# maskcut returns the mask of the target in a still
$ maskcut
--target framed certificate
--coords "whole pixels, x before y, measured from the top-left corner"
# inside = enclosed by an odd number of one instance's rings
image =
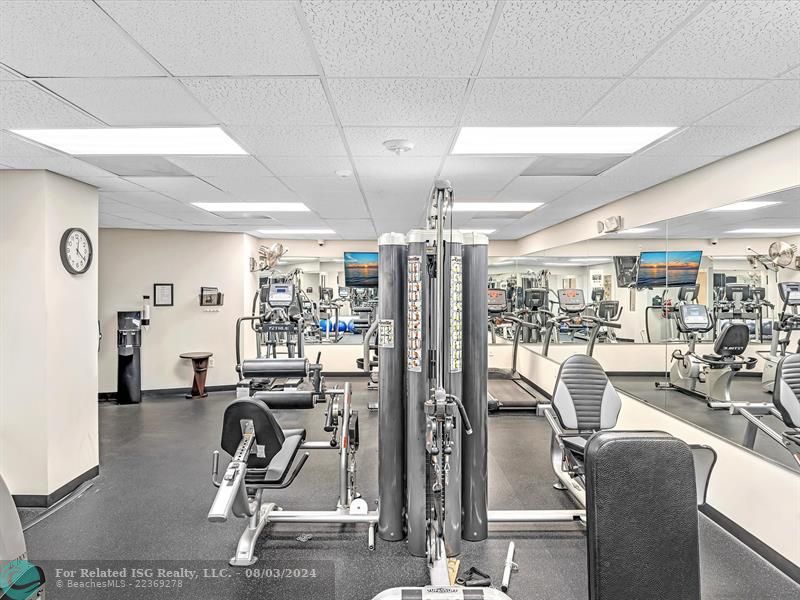
[[[174,287],[172,283],[154,283],[154,306],[174,306]]]

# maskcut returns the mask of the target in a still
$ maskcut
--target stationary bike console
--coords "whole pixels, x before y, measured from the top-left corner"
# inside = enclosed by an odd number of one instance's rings
[[[581,289],[570,288],[568,289],[559,289],[558,292],[559,305],[562,311],[567,314],[576,315],[583,312],[587,306],[585,299],[584,291]]]

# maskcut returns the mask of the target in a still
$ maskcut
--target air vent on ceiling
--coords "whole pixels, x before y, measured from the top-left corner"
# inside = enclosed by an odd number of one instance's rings
[[[77,157],[84,161],[121,176],[185,176],[192,175],[165,158],[158,156],[150,156],[122,155],[118,156],[98,155],[83,155]]]
[[[579,155],[572,154],[568,155],[548,155],[538,156],[520,176],[596,176],[627,159],[630,155],[594,154]]]

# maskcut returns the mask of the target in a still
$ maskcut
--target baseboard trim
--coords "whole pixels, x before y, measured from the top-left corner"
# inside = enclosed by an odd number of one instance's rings
[[[11,496],[18,507],[31,508],[48,508],[69,494],[85,482],[98,476],[99,474],[99,465],[93,467],[77,477],[73,479],[48,495],[31,495],[23,494]]]
[[[800,567],[788,559],[710,505],[706,504],[699,507],[700,512],[733,536],[739,541],[794,581],[800,584]]]

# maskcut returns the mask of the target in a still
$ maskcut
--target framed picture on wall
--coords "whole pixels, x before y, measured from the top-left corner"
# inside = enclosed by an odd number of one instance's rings
[[[154,300],[154,306],[174,306],[174,285],[171,283],[155,283],[153,296]]]
[[[200,293],[200,306],[222,306],[224,295],[215,287],[208,287],[202,286]]]

